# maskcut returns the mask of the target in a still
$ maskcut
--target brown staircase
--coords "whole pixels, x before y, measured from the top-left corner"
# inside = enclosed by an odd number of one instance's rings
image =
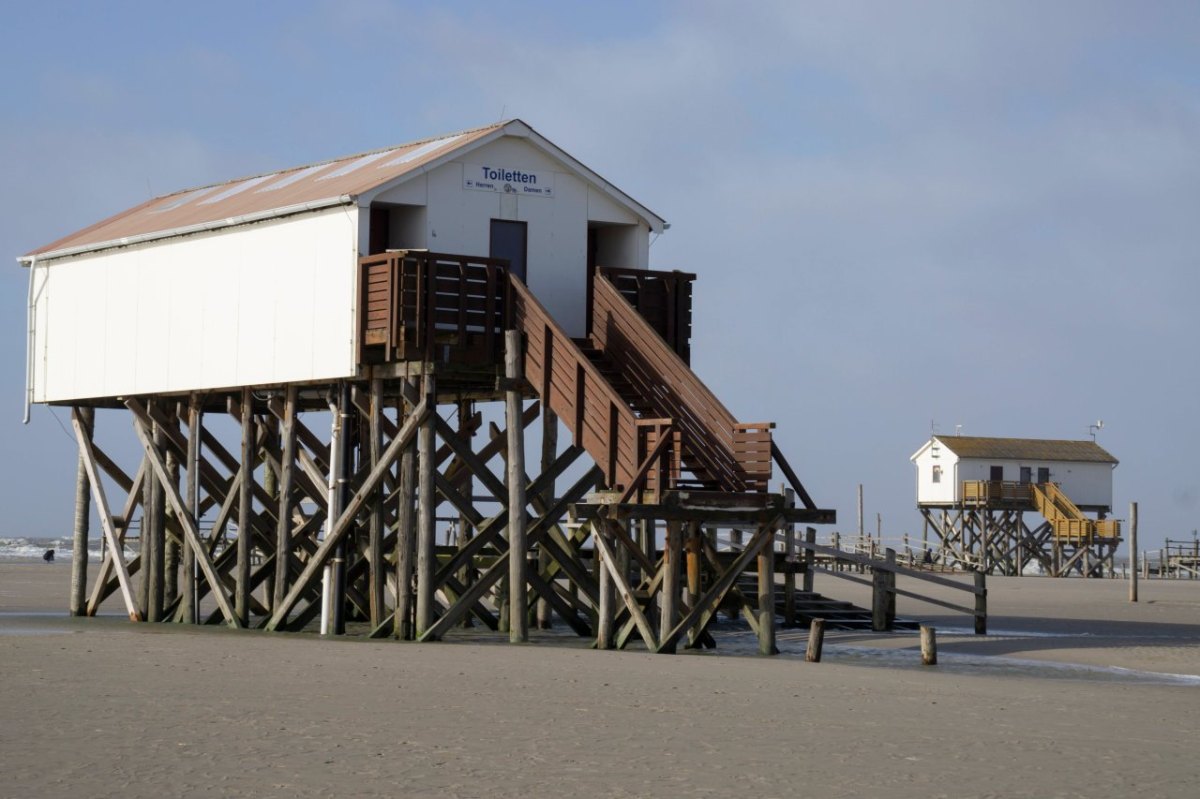
[[[667,489],[707,490],[728,493],[766,492],[772,464],[771,424],[743,424],[738,422],[676,352],[599,270],[592,275],[590,336],[582,340],[570,339],[521,282],[511,277],[512,322],[526,337],[525,376],[543,400],[573,432],[575,439],[605,471],[607,484],[630,500],[640,491],[643,498]]]

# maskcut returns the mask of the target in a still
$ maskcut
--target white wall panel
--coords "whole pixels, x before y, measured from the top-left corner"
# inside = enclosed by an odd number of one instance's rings
[[[355,209],[340,208],[320,213],[50,263],[47,290],[35,340],[35,400],[54,401],[346,377],[354,372],[353,351],[356,255]]]

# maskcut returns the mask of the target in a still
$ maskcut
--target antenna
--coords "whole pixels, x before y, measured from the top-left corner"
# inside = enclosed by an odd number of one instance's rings
[[[955,427],[955,435],[960,437],[961,433],[961,429],[965,426],[962,424],[956,424]]]
[[[1094,443],[1096,439],[1096,433],[1104,427],[1104,423],[1102,419],[1098,419],[1094,424],[1089,425],[1089,433]]]

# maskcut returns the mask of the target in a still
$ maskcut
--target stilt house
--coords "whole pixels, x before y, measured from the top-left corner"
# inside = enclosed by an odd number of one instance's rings
[[[1109,563],[1120,539],[1118,522],[1104,519],[1112,507],[1112,474],[1118,460],[1093,441],[996,438],[934,435],[910,459],[916,468],[918,506],[926,520],[926,538],[931,529],[938,535],[940,552],[946,557],[1004,573],[1021,573],[1026,563],[1040,560],[1048,573],[1061,574],[1085,561],[1090,565]],[[1022,514],[1027,511],[1041,514],[1046,523],[1031,530],[1024,525]]]
[[[430,640],[471,619],[524,636],[529,602],[606,646],[621,618],[652,650],[669,651],[682,634],[697,641],[742,572],[758,559],[764,597],[773,597],[770,558],[776,530],[792,522],[831,523],[835,514],[815,505],[771,438],[772,423],[740,423],[690,369],[691,273],[649,271],[649,237],[667,229],[664,220],[518,120],[158,197],[20,257],[30,276],[29,402],[72,405],[81,462],[79,504],[95,501],[109,548],[88,600],[78,571],[71,609],[86,613],[120,590],[131,618],[201,620],[293,630],[321,614],[323,629],[340,632],[349,618],[368,621],[372,633]],[[136,469],[124,468],[98,447],[93,432],[100,407],[129,412],[145,457]],[[700,545],[701,527],[735,524],[757,532],[733,562]],[[504,400],[507,430],[482,430],[476,403]],[[240,440],[224,444],[203,419],[220,412],[240,422]],[[527,470],[523,430],[541,416],[542,452]],[[127,563],[120,545],[137,517],[142,527],[139,553]],[[595,465],[565,490],[555,483],[585,454]],[[304,425],[304,412],[332,411],[328,438]],[[775,463],[797,498],[768,489]],[[438,544],[439,519],[454,518],[456,540]],[[681,604],[680,561],[687,544],[689,600]],[[608,566],[597,572],[583,562],[594,554]],[[86,535],[87,512],[77,515],[76,535]],[[560,419],[572,445],[557,445]],[[770,637],[774,613],[758,633]],[[615,564],[636,564],[640,578]],[[110,505],[113,489],[127,497]]]

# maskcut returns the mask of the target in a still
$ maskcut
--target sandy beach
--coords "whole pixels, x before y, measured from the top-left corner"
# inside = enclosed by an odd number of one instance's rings
[[[939,626],[941,665],[919,667],[915,634],[829,634],[822,664],[803,663],[804,632],[782,631],[778,658],[730,654],[652,656],[642,652],[596,652],[556,638],[515,647],[468,635],[429,645],[130,624],[111,603],[112,616],[78,620],[65,617],[69,564],[0,562],[0,797],[415,796],[425,797],[656,796],[1126,797],[1195,796],[1200,718],[1200,582],[1143,582],[1139,604],[1129,604],[1124,582],[1002,577],[989,580],[991,636],[965,635],[968,619],[902,599],[898,612]],[[856,585],[819,585],[818,589],[854,601]],[[737,635],[720,637],[725,652],[738,652]]]

